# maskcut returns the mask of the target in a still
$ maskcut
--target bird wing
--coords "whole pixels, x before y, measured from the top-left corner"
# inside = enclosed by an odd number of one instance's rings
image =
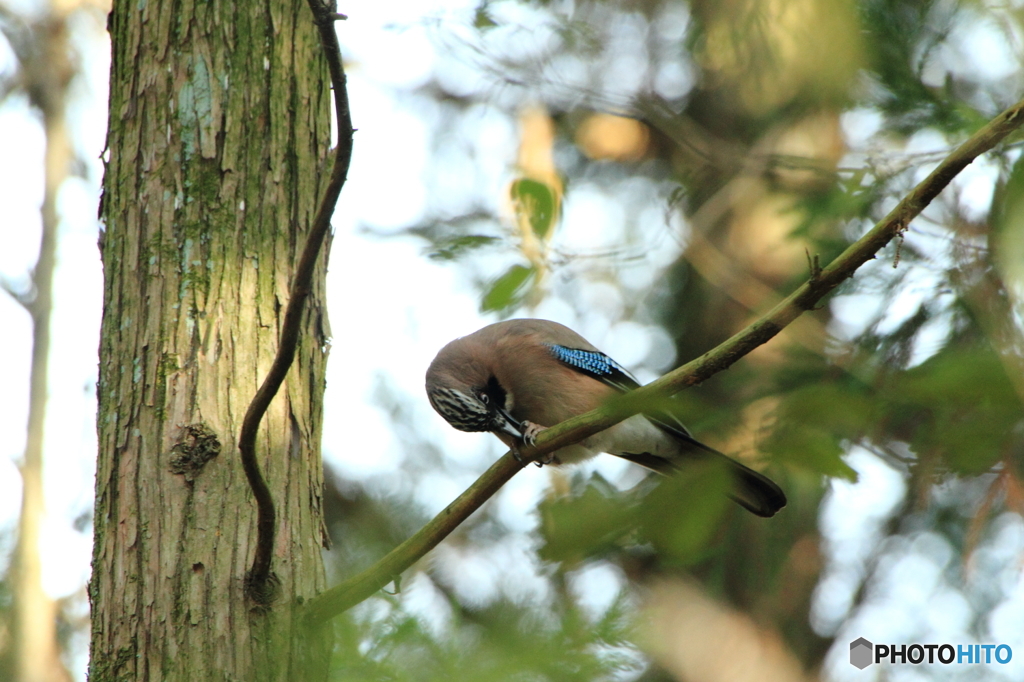
[[[609,356],[599,351],[568,347],[560,344],[546,344],[551,352],[558,361],[576,371],[589,376],[621,392],[625,392],[640,387],[639,382],[628,371]]]
[[[681,442],[685,454],[695,458],[707,457],[720,458],[728,464],[735,481],[735,491],[730,496],[742,506],[759,516],[770,517],[786,504],[786,498],[781,488],[767,477],[739,463],[695,439],[676,414],[670,409],[659,407],[643,411],[644,415],[649,421]],[[640,387],[639,382],[624,368],[601,351],[576,348],[555,344],[547,344],[556,359],[566,366],[595,379],[621,392],[625,392]],[[659,473],[669,474],[680,464],[648,453],[617,453],[622,457]]]
[[[609,356],[599,351],[568,347],[557,344],[548,344],[550,351],[561,363],[577,371],[593,378],[621,392],[627,392],[641,386],[632,374]],[[643,414],[658,427],[684,441],[689,442],[701,449],[711,450],[697,441],[677,416],[666,408],[644,410]]]

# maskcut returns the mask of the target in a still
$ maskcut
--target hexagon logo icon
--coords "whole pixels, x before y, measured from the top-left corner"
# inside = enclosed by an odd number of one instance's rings
[[[872,664],[873,654],[873,644],[862,637],[850,643],[850,663],[859,669],[862,670]]]

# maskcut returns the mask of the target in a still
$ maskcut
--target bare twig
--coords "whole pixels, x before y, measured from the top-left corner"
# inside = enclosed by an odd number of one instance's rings
[[[821,274],[820,258],[818,254],[816,254],[812,257],[808,249],[805,248],[805,252],[807,259],[809,270],[809,283],[814,284],[816,283]]]
[[[274,580],[270,570],[275,531],[276,515],[272,495],[260,471],[255,452],[255,442],[260,421],[285,378],[294,358],[298,343],[304,306],[311,289],[313,273],[341,190],[346,180],[351,158],[353,132],[340,47],[334,29],[334,21],[339,18],[335,7],[328,7],[315,0],[309,0],[329,68],[334,94],[338,126],[338,141],[335,151],[331,176],[296,269],[282,328],[277,355],[267,375],[248,408],[240,431],[239,446],[244,470],[258,507],[257,540],[253,564],[246,578],[247,595],[260,605],[267,605],[273,599]]]
[[[43,199],[41,209],[41,239],[38,260],[29,275],[28,287],[20,291],[8,280],[0,276],[0,288],[26,309],[32,320],[32,346],[27,430],[23,462],[20,467],[23,495],[10,573],[13,579],[10,657],[15,678],[24,680],[71,679],[61,661],[57,629],[61,608],[45,591],[42,578],[43,568],[40,541],[45,507],[44,460],[48,372],[53,333],[52,320],[54,277],[60,221],[57,200],[60,188],[69,176],[74,152],[67,124],[69,86],[80,67],[70,55],[69,10],[51,6],[36,16],[19,15],[0,7],[0,30],[14,50],[18,63],[16,71],[0,83],[0,99],[14,91],[26,95],[33,109],[41,114],[45,140]]]
[[[519,450],[525,461],[536,461],[544,455],[593,435],[638,412],[653,401],[672,395],[727,368],[758,346],[764,344],[805,311],[814,309],[817,303],[884,247],[920,213],[958,173],[981,154],[991,149],[1024,122],[1024,103],[1023,99],[999,115],[945,158],[929,176],[919,184],[875,227],[763,316],[709,352],[647,385],[611,400],[599,408],[567,420],[540,433],[535,447],[525,447]],[[306,617],[311,624],[321,624],[367,598],[410,566],[438,543],[524,466],[507,453],[454,502],[414,535],[368,569],[308,602]]]

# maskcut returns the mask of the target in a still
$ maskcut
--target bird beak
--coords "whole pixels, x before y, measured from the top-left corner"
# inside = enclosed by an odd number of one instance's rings
[[[503,408],[496,409],[496,430],[510,435],[516,438],[522,439],[523,435],[520,423],[514,418]]]

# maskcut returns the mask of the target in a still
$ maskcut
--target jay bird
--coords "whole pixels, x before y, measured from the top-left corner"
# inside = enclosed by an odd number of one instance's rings
[[[517,454],[516,445],[520,439],[532,444],[537,434],[547,427],[592,410],[613,395],[637,388],[640,383],[625,369],[565,325],[538,319],[518,319],[494,323],[444,346],[433,361],[426,373],[426,389],[432,407],[456,429],[472,432],[491,431]],[[697,441],[677,418],[661,406],[631,417],[584,440],[554,452],[548,462],[558,464],[575,462],[604,451],[663,474],[669,474],[687,461],[712,458],[726,462],[733,479],[732,499],[756,515],[770,517],[786,505],[786,496],[775,482]]]

